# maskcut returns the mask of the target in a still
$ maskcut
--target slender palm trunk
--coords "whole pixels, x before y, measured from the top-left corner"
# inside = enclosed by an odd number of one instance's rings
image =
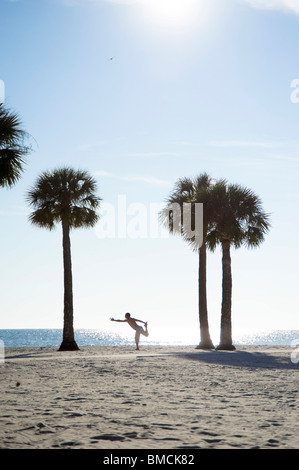
[[[73,319],[73,299],[72,276],[71,251],[70,235],[69,233],[70,231],[69,224],[65,222],[62,223],[63,233],[63,254],[64,276],[64,317],[63,336],[63,340],[61,345],[58,351],[74,350],[79,350],[74,338]]]
[[[231,317],[232,295],[232,279],[231,266],[230,245],[229,241],[226,240],[222,242],[222,301],[221,320],[221,324],[220,345],[215,349],[230,350],[236,350],[232,343],[232,330]]]
[[[215,349],[211,339],[209,331],[208,316],[207,305],[206,282],[206,247],[204,242],[199,251],[199,272],[198,281],[199,303],[199,315],[200,331],[201,339],[199,344],[195,349]]]

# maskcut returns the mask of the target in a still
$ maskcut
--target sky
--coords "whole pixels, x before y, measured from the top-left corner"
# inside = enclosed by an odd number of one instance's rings
[[[51,232],[30,225],[26,193],[43,171],[67,165],[88,170],[97,180],[103,210],[109,206],[122,215],[127,233],[115,231],[115,236],[103,237],[103,225],[92,229],[71,231],[74,292],[74,328],[112,329],[122,333],[124,325],[110,323],[109,317],[122,318],[125,312],[144,320],[157,332],[191,330],[195,341],[199,341],[198,302],[198,257],[181,239],[158,232],[154,209],[164,203],[178,178],[195,176],[203,173],[251,188],[262,199],[264,211],[270,213],[272,227],[263,244],[256,250],[232,249],[233,301],[232,314],[233,332],[255,329],[298,329],[298,263],[299,87],[299,0],[84,0],[0,0],[0,78],[5,86],[5,105],[19,114],[33,145],[22,179],[11,189],[2,189],[0,194],[1,284],[1,328],[63,328],[63,279],[61,227]],[[214,342],[218,341],[221,307],[221,251],[208,254],[208,312]],[[146,225],[141,234],[136,227],[140,207],[146,214]]]

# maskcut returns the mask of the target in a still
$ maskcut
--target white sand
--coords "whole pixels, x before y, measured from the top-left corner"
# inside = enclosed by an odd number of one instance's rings
[[[83,347],[77,352],[57,352],[57,348],[7,348],[5,352],[5,363],[0,365],[0,415],[0,448],[70,448],[89,449],[93,448],[112,449],[243,448],[299,448],[298,403],[299,365],[291,362],[290,355],[293,350],[289,347],[239,347],[236,352],[199,351],[191,347],[163,347],[143,346],[137,353],[132,346],[120,347]]]

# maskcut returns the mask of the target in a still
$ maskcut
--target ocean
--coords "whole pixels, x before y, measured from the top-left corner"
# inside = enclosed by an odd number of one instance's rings
[[[59,346],[62,340],[62,329],[0,329],[0,339],[3,343],[3,347],[36,347]],[[236,345],[260,345],[289,346],[299,344],[299,330],[280,330],[252,331],[248,332],[239,332],[234,334],[232,342]],[[134,331],[130,331],[127,335],[120,335],[113,332],[96,329],[75,329],[75,339],[79,347],[82,346],[109,346],[134,345]],[[169,331],[164,330],[151,332],[148,338],[141,337],[140,345],[191,346],[199,343],[199,332],[193,330]],[[215,346],[218,344],[218,339],[212,336]]]

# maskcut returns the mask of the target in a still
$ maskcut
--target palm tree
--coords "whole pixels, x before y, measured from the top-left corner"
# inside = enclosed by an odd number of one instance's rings
[[[25,139],[28,135],[22,128],[21,122],[17,114],[9,111],[4,107],[3,103],[0,103],[0,187],[11,187],[18,181],[22,174],[25,162],[24,158],[30,150],[30,147],[25,145]]]
[[[64,283],[64,316],[63,339],[59,350],[79,350],[74,338],[73,319],[73,299],[71,255],[70,232],[71,228],[93,227],[99,219],[96,210],[99,206],[101,199],[96,196],[96,181],[85,171],[80,170],[76,171],[68,167],[57,169],[52,172],[45,172],[38,178],[34,187],[27,193],[27,200],[34,210],[30,215],[30,221],[38,226],[52,230],[57,222],[62,224],[63,245]]]
[[[234,350],[232,339],[231,309],[232,305],[232,282],[231,259],[230,251],[231,247],[238,248],[244,245],[250,248],[258,247],[264,240],[265,235],[269,230],[270,226],[269,219],[269,215],[264,212],[260,198],[251,190],[236,184],[228,184],[226,180],[219,180],[209,191],[209,198],[211,202],[211,216],[212,222],[207,239],[208,246],[213,251],[218,243],[222,248],[222,292],[221,325],[220,343],[216,349]]]
[[[198,299],[200,331],[200,342],[197,349],[214,349],[209,330],[207,302],[206,285],[206,236],[210,222],[209,217],[208,202],[207,198],[208,194],[208,190],[212,184],[212,179],[208,174],[204,173],[193,179],[189,178],[179,179],[176,183],[174,189],[167,199],[165,208],[160,213],[160,219],[163,225],[173,234],[182,236],[187,243],[191,245],[192,249],[199,254],[198,287]],[[186,227],[186,223],[195,229],[195,203],[204,203],[203,218],[203,241],[199,246],[199,237],[193,236],[191,238],[188,232],[190,227]],[[183,216],[183,208],[184,204],[191,204],[191,221],[184,221]],[[174,213],[173,209],[178,203],[181,217],[179,223],[174,223]]]

